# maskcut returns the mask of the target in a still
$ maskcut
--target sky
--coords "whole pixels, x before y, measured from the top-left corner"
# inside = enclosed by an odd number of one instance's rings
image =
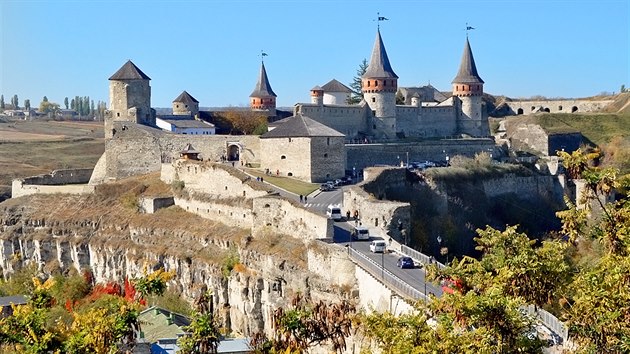
[[[630,0],[380,0],[215,0],[0,0],[0,92],[8,103],[16,93],[22,106],[24,99],[30,99],[32,106],[38,106],[43,97],[63,105],[64,97],[87,96],[96,101],[109,101],[108,78],[130,59],[151,78],[152,107],[171,107],[172,102],[184,89],[198,100],[202,107],[246,106],[259,74],[262,50],[269,55],[263,57],[271,85],[277,96],[277,105],[287,107],[299,102],[310,102],[309,90],[334,78],[346,84],[351,82],[362,60],[370,57],[376,34],[379,14],[389,20],[380,22],[381,34],[400,87],[431,84],[442,91],[449,91],[460,61],[466,38],[466,26],[475,27],[468,34],[479,74],[485,82],[484,91],[491,94],[520,98],[536,96],[576,98],[619,91],[622,84],[630,87]]]

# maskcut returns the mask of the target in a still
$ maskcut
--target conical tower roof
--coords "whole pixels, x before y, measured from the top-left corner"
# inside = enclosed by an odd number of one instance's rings
[[[269,83],[269,82],[264,64],[263,62],[261,65],[260,73],[258,81],[254,90],[250,95],[250,97],[278,97],[273,91]]]
[[[120,69],[109,78],[109,80],[152,80],[144,73],[129,59]]]
[[[466,38],[466,42],[459,69],[457,76],[453,79],[452,83],[461,83],[468,84],[481,83],[485,83],[478,74],[475,63],[474,59],[468,38]]]
[[[398,78],[392,68],[384,45],[381,37],[380,30],[377,30],[377,34],[371,57],[369,65],[365,73],[362,77],[365,78]]]
[[[197,100],[186,91],[184,91],[172,102],[176,103],[180,103],[178,102],[184,103],[188,103],[192,102],[195,103],[199,103],[199,101]]]

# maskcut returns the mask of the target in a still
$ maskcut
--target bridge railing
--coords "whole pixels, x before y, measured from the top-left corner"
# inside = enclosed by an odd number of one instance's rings
[[[445,265],[436,261],[431,257],[409,247],[405,245],[401,245],[400,249],[400,253],[406,256],[410,257],[415,260],[419,260],[421,262],[425,265],[432,264],[436,264],[440,270],[441,269],[445,268]]]
[[[390,272],[372,259],[357,251],[352,248],[347,248],[351,259],[356,262],[359,266],[365,270],[377,279],[381,280],[386,286],[395,291],[400,295],[407,297],[414,300],[421,300],[426,301],[428,300],[427,296]]]
[[[525,311],[529,314],[535,316],[548,328],[556,334],[561,337],[564,342],[568,339],[568,327],[552,314],[543,309],[537,308],[533,305],[524,306]],[[434,263],[441,269],[445,268],[444,264],[435,261],[430,257],[407,246],[401,244],[400,253],[426,264]]]
[[[561,337],[563,341],[567,341],[569,336],[568,332],[568,328],[565,324],[552,314],[545,310],[530,304],[522,308],[529,314],[536,317],[548,328],[556,334]]]

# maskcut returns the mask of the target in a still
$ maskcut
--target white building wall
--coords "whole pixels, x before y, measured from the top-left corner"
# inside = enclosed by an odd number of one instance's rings
[[[176,126],[174,132],[179,134],[196,135],[214,135],[215,133],[215,129],[214,127],[202,128],[178,128]]]
[[[156,125],[161,129],[166,131],[173,132],[174,127],[173,126],[173,125],[159,118],[156,118]]]
[[[324,104],[339,105],[346,105],[347,101],[350,97],[350,93],[338,92],[324,92],[324,96],[323,101]]]

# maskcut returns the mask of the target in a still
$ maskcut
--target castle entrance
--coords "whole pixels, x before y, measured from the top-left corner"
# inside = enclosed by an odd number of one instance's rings
[[[238,161],[240,156],[240,149],[239,145],[235,144],[229,144],[227,150],[227,160],[230,161]]]

